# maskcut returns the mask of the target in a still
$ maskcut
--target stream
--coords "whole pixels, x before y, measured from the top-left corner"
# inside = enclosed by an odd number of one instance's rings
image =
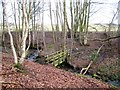
[[[33,50],[35,51],[31,53],[25,58],[31,61],[36,62],[40,64],[46,64],[45,59],[45,57],[44,56],[40,56],[40,51],[38,50]]]
[[[39,56],[40,53],[40,51],[36,50],[32,53],[27,56],[27,59],[34,62],[36,62],[41,64],[47,64],[45,63],[45,58]],[[106,81],[107,83],[117,87],[119,87],[120,86],[120,81],[116,80],[115,81],[110,80]],[[67,68],[67,71],[73,72],[73,73],[78,73],[79,71],[76,71],[74,69],[68,66]],[[86,75],[90,77],[93,77],[91,75]],[[66,69],[64,69],[64,66],[62,69],[66,70]],[[66,68],[66,67],[65,67]]]
[[[114,81],[109,80],[106,82],[115,86],[120,87],[120,81],[116,81],[118,80]]]
[[[27,56],[27,59],[31,61],[35,61],[35,60],[39,55],[40,51],[36,50],[35,52],[30,54],[30,55]]]

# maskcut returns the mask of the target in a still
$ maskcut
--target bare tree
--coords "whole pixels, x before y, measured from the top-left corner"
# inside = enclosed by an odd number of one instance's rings
[[[22,9],[23,25],[22,28],[23,29],[22,32],[22,38],[21,49],[22,51],[21,56],[19,62],[21,65],[23,63],[26,56],[26,40],[28,36],[29,26],[29,22],[28,22],[30,18],[28,17],[26,9],[27,9],[26,4],[26,0],[23,0]]]
[[[32,20],[33,25],[32,38],[32,44],[34,48],[35,42],[35,37],[36,25],[36,17],[35,10],[35,6],[36,2],[33,2],[33,12],[34,10],[33,15],[33,20],[32,18],[33,22]]]
[[[120,0],[118,3],[118,36],[120,36],[120,17],[119,19],[120,15]],[[120,38],[118,38],[118,52],[119,56],[117,57],[120,57],[120,47],[119,49],[120,43]]]
[[[43,37],[44,49],[47,50],[45,39],[45,35],[44,26],[44,13],[43,11],[42,13],[42,33]],[[44,0],[42,2],[43,7],[42,5],[43,8],[43,10],[44,12]]]
[[[10,26],[9,28],[8,16],[6,14],[5,8],[6,8],[5,4],[6,4],[5,0],[3,1],[5,2],[2,2],[3,9],[4,13],[4,17],[5,17],[7,23],[7,27],[10,38],[11,47],[13,52],[14,57],[14,61],[16,65],[18,64],[22,65],[26,56],[26,53],[28,49],[25,49],[29,47],[26,47],[26,42],[28,35],[29,31],[29,27],[30,15],[30,11],[28,14],[27,9],[29,11],[26,5],[27,2],[25,1],[27,0],[23,0],[23,2],[21,2],[22,8],[22,32],[21,41],[20,42],[22,43],[19,43],[21,47],[20,48],[19,50],[21,50],[20,53],[20,58],[18,58],[17,52],[17,48],[16,50],[14,43],[15,45],[12,34],[11,33]],[[16,30],[17,28],[18,30],[17,24],[15,20]],[[14,14],[14,19],[15,19],[16,19],[16,17],[15,12]],[[14,6],[14,11],[15,9],[15,4]]]
[[[49,8],[50,16],[51,24],[53,35],[54,48],[56,47],[55,43],[56,45],[55,34],[55,29],[53,23],[52,10],[51,5],[51,1],[49,1]]]
[[[73,2],[73,0],[71,0],[70,3],[70,7],[71,17],[70,15],[71,19],[71,29],[70,29],[71,31],[72,29],[71,34],[72,32],[71,37],[73,33],[74,37],[74,38],[78,40],[79,38],[79,43],[82,45],[86,45],[87,43],[87,36],[88,28],[89,20],[90,6],[90,0],[79,1],[77,0]],[[69,28],[67,29],[69,30]]]
[[[74,29],[73,24],[74,26],[73,17],[73,10],[72,6],[73,8],[73,4],[72,0],[70,0],[70,11],[71,15],[70,13],[71,17],[71,26],[70,35],[72,42],[71,40],[71,44],[70,53],[72,53],[73,45],[73,31]]]
[[[5,4],[6,3],[2,2],[3,12],[3,18],[2,22],[3,20],[2,24],[3,22],[2,29],[3,29],[2,36],[2,46],[5,48],[6,48],[5,43],[5,36],[4,35],[6,23],[5,17],[5,13],[6,7],[5,9]],[[5,49],[5,50],[6,50],[7,49]]]
[[[5,13],[3,13],[4,17],[4,22],[6,19],[7,28],[10,38],[11,47],[13,52],[14,58],[15,65],[16,64],[18,64],[18,59],[15,47],[13,41],[13,37],[11,33],[8,21],[8,17],[6,13],[6,1],[4,1],[6,0],[2,1],[3,12]]]
[[[63,29],[64,31],[64,51],[66,48],[66,38],[67,34],[66,27],[66,0],[64,0],[63,3],[63,7],[64,11],[63,9],[64,21]]]

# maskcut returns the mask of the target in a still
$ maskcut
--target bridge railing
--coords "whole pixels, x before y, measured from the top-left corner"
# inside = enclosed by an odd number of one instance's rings
[[[46,61],[47,63],[51,63],[55,66],[57,66],[63,63],[64,61],[65,63],[65,59],[69,56],[69,50],[60,50],[56,52],[48,55],[46,55]]]

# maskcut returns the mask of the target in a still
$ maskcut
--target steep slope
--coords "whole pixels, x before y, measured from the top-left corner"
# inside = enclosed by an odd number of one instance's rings
[[[24,64],[24,66],[27,72],[25,73],[21,73],[14,71],[14,69],[12,67],[14,61],[12,55],[10,55],[3,53],[2,56],[2,71],[0,72],[0,76],[2,76],[2,87],[5,88],[100,88],[104,89],[106,88],[110,88],[110,86],[106,84],[101,81],[91,78],[80,77],[72,73],[59,69],[56,68],[51,66],[43,65],[26,60]]]

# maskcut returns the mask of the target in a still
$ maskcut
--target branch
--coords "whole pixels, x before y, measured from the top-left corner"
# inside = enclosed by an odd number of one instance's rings
[[[95,41],[102,41],[103,42],[108,41],[112,39],[120,38],[120,34],[119,36],[110,37],[106,39],[90,39],[88,40]]]

